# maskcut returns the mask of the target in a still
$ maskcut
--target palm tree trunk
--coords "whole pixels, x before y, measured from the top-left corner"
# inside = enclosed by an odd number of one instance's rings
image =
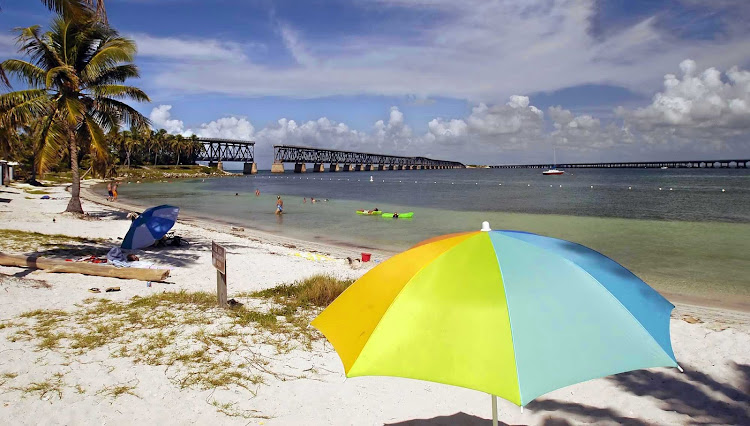
[[[68,128],[69,147],[69,151],[71,159],[72,182],[71,189],[71,198],[65,212],[79,213],[82,215],[83,211],[80,200],[80,175],[78,165],[78,148],[75,134],[72,128]]]

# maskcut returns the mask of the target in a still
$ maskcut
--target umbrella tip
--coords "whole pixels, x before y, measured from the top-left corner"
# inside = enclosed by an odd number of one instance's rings
[[[486,232],[492,231],[491,230],[490,225],[488,221],[484,221],[483,223],[482,221],[482,226],[481,231]]]

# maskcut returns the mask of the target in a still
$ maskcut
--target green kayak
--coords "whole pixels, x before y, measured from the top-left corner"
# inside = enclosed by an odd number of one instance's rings
[[[364,210],[357,210],[356,213],[362,215],[379,215],[383,213],[382,211]]]
[[[396,216],[394,217],[394,213],[383,213],[382,216],[383,218],[412,218],[414,213],[412,212],[407,212],[405,213],[400,213]]]

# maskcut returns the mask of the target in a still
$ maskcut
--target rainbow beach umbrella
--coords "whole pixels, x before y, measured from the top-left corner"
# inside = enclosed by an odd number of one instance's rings
[[[404,377],[454,385],[486,392],[493,396],[493,418],[496,422],[496,395],[522,407],[537,397],[556,389],[587,380],[637,369],[661,366],[678,367],[671,345],[669,323],[672,304],[628,270],[604,255],[576,243],[519,231],[491,231],[486,221],[481,231],[447,235],[430,239],[381,263],[355,282],[311,323],[327,337],[340,357],[347,377],[375,375]]]

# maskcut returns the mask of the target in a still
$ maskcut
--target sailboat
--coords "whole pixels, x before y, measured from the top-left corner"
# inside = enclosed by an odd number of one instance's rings
[[[553,168],[543,171],[543,175],[561,175],[565,173],[563,172],[565,171],[556,169],[556,149],[553,148],[554,163]]]

